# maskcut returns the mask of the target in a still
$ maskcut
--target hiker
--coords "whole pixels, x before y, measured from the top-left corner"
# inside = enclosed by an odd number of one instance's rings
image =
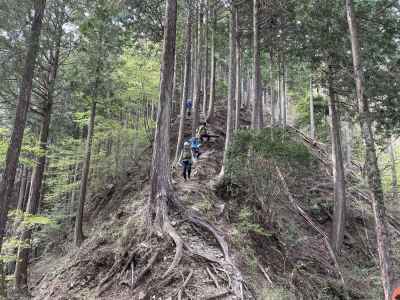
[[[202,142],[204,142],[206,139],[207,143],[210,139],[210,135],[208,134],[207,123],[205,122],[203,122],[197,130],[196,133],[196,137]]]
[[[193,158],[198,159],[201,153],[200,152],[200,148],[201,146],[200,141],[197,137],[193,137],[188,141],[191,145],[191,147]]]
[[[191,99],[187,99],[186,102],[186,108],[189,118],[191,115],[192,105],[192,101]]]
[[[183,168],[183,174],[182,174],[185,180],[190,179],[192,163],[192,158],[191,145],[189,142],[185,142],[184,145],[179,161],[180,161]]]

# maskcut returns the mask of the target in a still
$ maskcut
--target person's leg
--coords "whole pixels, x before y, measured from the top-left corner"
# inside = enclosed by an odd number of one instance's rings
[[[191,171],[192,165],[190,161],[188,164],[187,171],[188,175],[188,179],[192,178],[191,177]]]
[[[183,166],[183,174],[182,174],[185,181],[187,180],[187,174],[186,176],[187,170],[187,165],[188,167],[187,161],[184,161],[182,162]]]

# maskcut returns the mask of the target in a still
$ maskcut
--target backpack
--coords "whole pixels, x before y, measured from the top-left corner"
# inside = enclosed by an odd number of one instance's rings
[[[186,147],[186,145],[183,150],[182,160],[190,160],[192,159],[192,155],[190,147]]]
[[[207,128],[203,125],[198,128],[198,132],[197,132],[199,136],[206,134],[207,134]]]

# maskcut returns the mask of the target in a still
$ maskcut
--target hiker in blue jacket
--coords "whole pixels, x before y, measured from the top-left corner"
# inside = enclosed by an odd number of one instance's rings
[[[189,140],[189,142],[191,145],[192,152],[193,156],[193,158],[198,159],[200,155],[200,148],[201,146],[199,138],[193,137]]]

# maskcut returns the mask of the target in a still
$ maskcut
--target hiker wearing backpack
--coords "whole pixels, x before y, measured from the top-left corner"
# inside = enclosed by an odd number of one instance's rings
[[[207,143],[210,139],[210,135],[208,134],[207,123],[205,122],[203,122],[197,130],[196,133],[196,137],[202,142],[207,141]]]
[[[193,137],[188,141],[191,145],[191,147],[193,158],[198,159],[201,153],[200,154],[200,149],[201,145],[200,141],[197,137]]]
[[[189,180],[191,175],[192,162],[192,158],[191,145],[189,142],[185,142],[184,145],[181,155],[179,160],[183,168],[183,172],[182,174],[184,178],[184,179],[186,182],[188,178]]]

